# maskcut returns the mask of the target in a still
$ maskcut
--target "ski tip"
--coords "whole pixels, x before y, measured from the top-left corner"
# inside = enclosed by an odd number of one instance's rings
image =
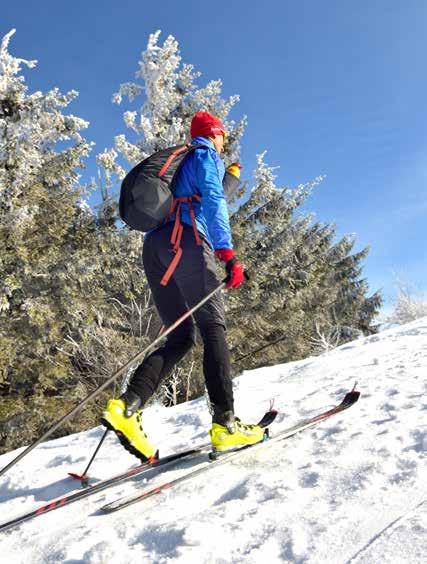
[[[353,388],[353,390],[347,393],[344,398],[342,404],[346,406],[350,406],[357,402],[361,394]]]
[[[259,421],[257,425],[264,428],[270,425],[276,418],[278,414],[277,410],[272,409],[265,413],[261,420]]]

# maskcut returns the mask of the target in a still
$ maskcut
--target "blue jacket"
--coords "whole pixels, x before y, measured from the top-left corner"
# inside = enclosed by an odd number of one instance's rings
[[[224,164],[211,141],[203,137],[197,137],[192,140],[192,144],[200,144],[207,147],[195,150],[187,156],[176,178],[174,193],[178,197],[190,196],[195,194],[201,196],[201,202],[194,201],[193,206],[198,231],[203,235],[215,250],[228,248],[233,249],[228,210],[222,183],[225,172]],[[191,219],[188,209],[188,205],[184,203],[181,207],[181,220],[183,224],[192,225]]]

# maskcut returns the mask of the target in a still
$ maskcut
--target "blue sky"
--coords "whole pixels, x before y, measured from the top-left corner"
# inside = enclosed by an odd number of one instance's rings
[[[240,94],[241,100],[232,117],[248,114],[249,122],[242,148],[242,160],[246,177],[251,175],[257,153],[267,149],[267,163],[278,166],[278,184],[293,186],[322,174],[327,176],[308,202],[305,209],[315,213],[318,220],[336,222],[338,236],[353,232],[357,238],[356,250],[370,244],[371,252],[363,270],[372,291],[382,289],[388,308],[395,295],[393,281],[395,274],[413,283],[419,291],[427,291],[427,70],[425,59],[427,44],[427,3],[417,0],[365,0],[357,3],[346,1],[284,0],[209,2],[164,0],[160,3],[133,0],[60,3],[52,0],[22,1],[1,6],[0,35],[17,28],[9,49],[16,56],[40,61],[35,70],[25,71],[29,88],[45,91],[57,85],[63,92],[74,88],[81,94],[68,110],[92,122],[85,136],[97,144],[88,166],[88,174],[95,174],[94,154],[112,145],[114,136],[125,131],[121,108],[110,102],[120,83],[133,79],[141,51],[145,48],[149,33],[161,28],[163,40],[170,33],[179,41],[184,62],[192,63],[203,74],[201,84],[210,79],[223,79],[225,95]]]

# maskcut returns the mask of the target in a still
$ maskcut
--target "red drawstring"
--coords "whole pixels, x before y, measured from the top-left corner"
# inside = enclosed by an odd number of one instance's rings
[[[196,242],[198,246],[202,245],[202,241],[198,232],[197,228],[195,215],[192,203],[192,200],[201,201],[200,197],[196,195],[189,197],[182,197],[174,198],[169,216],[166,221],[175,213],[175,221],[170,241],[172,245],[172,250],[175,254],[161,281],[161,285],[166,286],[168,283],[180,261],[183,253],[181,246],[182,235],[184,230],[184,228],[181,222],[181,204],[187,202],[191,219]]]

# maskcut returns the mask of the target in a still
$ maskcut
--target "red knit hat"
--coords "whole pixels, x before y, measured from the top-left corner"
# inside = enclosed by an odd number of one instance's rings
[[[200,136],[221,135],[225,135],[225,128],[221,121],[216,117],[208,112],[200,111],[195,114],[192,119],[190,133],[192,138]]]

